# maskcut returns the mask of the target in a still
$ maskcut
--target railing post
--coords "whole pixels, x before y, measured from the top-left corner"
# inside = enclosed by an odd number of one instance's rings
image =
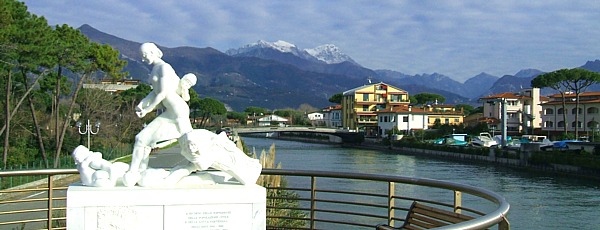
[[[48,213],[47,211],[48,218],[47,222],[48,228],[50,230],[54,227],[52,225],[53,199],[53,177],[54,176],[50,175],[48,177],[48,200],[47,204],[48,208]]]
[[[313,176],[311,176],[311,200],[310,219],[310,229],[315,229],[315,218],[316,200],[316,178]]]
[[[461,209],[462,203],[462,192],[460,191],[455,190],[454,193],[454,212],[457,213],[461,213],[462,207]]]
[[[498,224],[498,230],[510,230],[510,224],[507,218],[504,216],[500,222]]]
[[[388,185],[388,225],[393,226],[394,226],[394,217],[395,217],[394,213],[395,213],[394,209],[395,205],[395,201],[393,197],[395,196],[395,182],[389,182]]]

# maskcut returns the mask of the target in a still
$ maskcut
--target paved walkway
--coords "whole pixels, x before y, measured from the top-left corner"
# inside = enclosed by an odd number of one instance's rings
[[[150,154],[149,165],[150,168],[161,168],[170,169],[177,165],[185,163],[187,161],[180,153],[180,147],[177,145],[166,149],[165,148]]]

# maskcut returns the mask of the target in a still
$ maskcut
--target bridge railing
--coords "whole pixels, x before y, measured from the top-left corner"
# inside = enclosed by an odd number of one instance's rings
[[[485,229],[495,226],[499,229],[511,229],[506,216],[509,210],[509,205],[503,197],[491,191],[485,189],[451,182],[410,177],[339,172],[271,169],[263,169],[262,175],[279,175],[284,177],[288,186],[267,187],[268,200],[277,201],[272,205],[267,205],[267,229],[374,229],[377,224],[401,225],[412,200],[476,216],[475,219],[458,224],[449,226],[444,229]],[[35,176],[44,175],[46,179],[24,186],[0,190],[0,229],[66,229],[66,190],[69,183],[78,180],[77,172],[74,168],[60,170],[43,170],[9,171],[0,172],[0,179],[21,176]],[[293,210],[299,215],[276,215],[276,210]],[[293,196],[281,197],[271,191],[289,191]],[[289,225],[291,221],[295,225]]]

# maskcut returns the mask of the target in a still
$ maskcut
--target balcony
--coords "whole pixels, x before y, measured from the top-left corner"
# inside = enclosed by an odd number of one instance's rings
[[[444,229],[485,229],[496,226],[500,229],[511,229],[506,216],[509,210],[509,204],[503,197],[494,192],[476,187],[444,181],[410,177],[339,172],[269,169],[263,169],[262,175],[281,175],[291,182],[289,187],[267,187],[267,202],[275,205],[267,205],[267,229],[374,229],[378,224],[401,225],[412,202],[416,201],[459,213],[467,214],[477,218],[452,225]],[[4,186],[15,180],[19,180],[25,177],[44,177],[27,186],[12,187],[0,190],[0,229],[66,229],[66,190],[69,183],[79,178],[75,169],[6,171],[0,172],[0,179]],[[305,214],[298,216],[276,215],[277,210],[293,210]],[[277,189],[295,193],[299,196],[279,197],[272,195]],[[285,226],[289,221],[300,222],[303,226]],[[367,186],[359,186],[363,189],[345,186],[359,183]],[[285,206],[295,201],[299,202],[298,206]],[[345,185],[342,190],[340,185]]]

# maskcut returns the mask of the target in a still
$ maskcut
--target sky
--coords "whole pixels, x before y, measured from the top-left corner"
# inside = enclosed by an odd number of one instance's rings
[[[159,1],[123,0],[84,1],[80,0],[54,0],[50,1],[26,0],[29,12],[46,18],[51,26],[66,24],[75,28],[87,24],[103,32],[136,42],[154,42],[162,46],[171,47],[189,46],[202,48],[211,47],[223,52],[262,40],[271,42],[282,40],[294,44],[302,50],[326,44],[333,44],[365,68],[394,70],[410,75],[440,73],[460,82],[484,72],[495,76],[512,75],[523,69],[536,69],[547,72],[565,68],[574,68],[600,58],[600,0],[527,0],[499,0],[473,1],[453,0],[442,1],[426,0],[294,0],[250,1],[228,0],[163,0]]]

